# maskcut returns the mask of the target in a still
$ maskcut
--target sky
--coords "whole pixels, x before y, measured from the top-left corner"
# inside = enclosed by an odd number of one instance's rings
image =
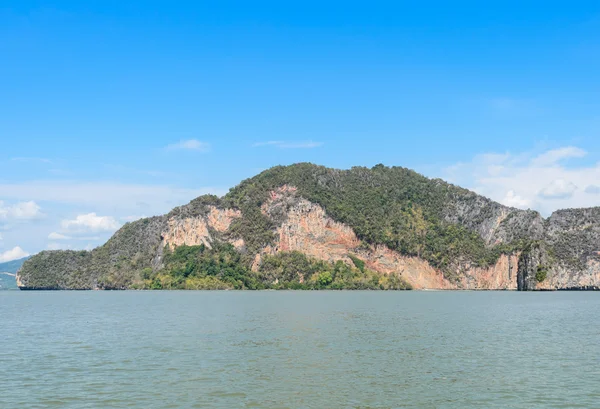
[[[512,1],[328,2],[132,1],[0,1],[0,263],[48,249],[90,249],[103,243],[121,225],[141,217],[162,214],[204,193],[223,194],[242,180],[274,165],[309,162],[337,168],[383,165],[409,167],[429,177],[440,177],[510,206],[535,209],[547,216],[559,208],[600,206],[600,3],[596,1]]]

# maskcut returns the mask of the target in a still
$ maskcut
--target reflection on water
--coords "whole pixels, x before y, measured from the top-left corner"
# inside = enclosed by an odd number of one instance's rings
[[[595,407],[600,401],[600,327],[595,322],[600,313],[600,293],[433,292],[0,292],[1,319],[0,324],[0,408],[17,408],[373,408],[428,407],[449,408],[550,408]]]

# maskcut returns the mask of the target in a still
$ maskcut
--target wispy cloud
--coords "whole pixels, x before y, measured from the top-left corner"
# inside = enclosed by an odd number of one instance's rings
[[[48,169],[47,172],[56,175],[64,176],[67,175],[72,175],[73,173],[73,172],[63,169],[53,168],[55,169]]]
[[[581,158],[587,155],[586,151],[577,147],[571,146],[550,150],[539,155],[532,160],[531,163],[534,166],[553,166],[557,164],[561,161],[566,159],[575,158]]]
[[[54,232],[53,232],[48,235],[48,239],[53,240],[68,240],[72,239],[72,237],[60,233]]]
[[[157,170],[138,169],[125,166],[121,165],[111,164],[104,164],[103,166],[108,170],[116,172],[121,172],[130,174],[133,173],[141,175],[145,175],[153,177],[160,177],[169,175],[173,174]]]
[[[497,95],[499,96],[477,97],[464,97],[458,98],[455,102],[457,108],[471,114],[491,116],[502,119],[536,115],[543,111],[543,105],[533,99],[524,98],[519,96],[507,96]]]
[[[52,162],[51,160],[46,158],[28,157],[15,157],[11,158],[11,161],[22,162],[34,162],[51,164]]]
[[[97,236],[73,236],[60,233],[56,232],[51,232],[48,236],[49,241],[50,240],[69,240],[90,241],[96,241],[101,240],[101,237]]]
[[[267,141],[265,142],[257,142],[252,145],[253,147],[270,146],[277,146],[286,142],[282,141]]]
[[[254,147],[260,147],[269,146],[276,147],[282,149],[307,149],[316,148],[324,145],[324,143],[322,142],[307,141],[301,142],[272,141],[271,141],[264,142],[257,142],[252,145]]]
[[[208,152],[210,149],[210,144],[205,142],[200,141],[195,139],[191,139],[187,140],[182,140],[176,143],[171,144],[166,147],[166,150],[170,151],[183,150],[188,150],[202,152]]]
[[[129,184],[106,182],[49,181],[33,181],[24,183],[0,184],[0,191],[5,198],[12,198],[18,200],[25,198],[30,198],[37,201],[89,205],[123,209],[137,209],[143,204],[150,204],[148,209],[143,210],[150,213],[158,211],[167,211],[176,205],[184,203],[198,196],[209,193],[220,195],[226,193],[228,189],[211,188],[211,187],[195,189],[173,187],[166,185],[151,185]]]

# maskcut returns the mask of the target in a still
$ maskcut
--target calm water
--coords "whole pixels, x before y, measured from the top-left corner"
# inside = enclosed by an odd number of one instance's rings
[[[0,292],[0,408],[394,408],[411,407],[434,408],[600,408],[600,293],[432,292]]]

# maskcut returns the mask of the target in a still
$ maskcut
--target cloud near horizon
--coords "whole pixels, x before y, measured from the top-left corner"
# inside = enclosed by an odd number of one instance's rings
[[[122,226],[117,220],[110,216],[99,216],[93,212],[91,213],[78,215],[74,220],[63,220],[60,225],[65,232],[70,232],[74,234],[92,232],[111,232],[116,230]],[[62,235],[61,239],[67,239],[71,237],[57,233],[53,237],[56,239]]]
[[[17,246],[12,249],[1,253],[0,254],[0,263],[7,262],[20,259],[29,256],[30,254],[25,251],[24,251],[21,247]]]
[[[68,240],[89,241],[97,241],[101,239],[101,237],[97,236],[80,236],[82,237],[68,235],[56,232],[52,232],[48,235],[48,239],[57,241]]]
[[[226,193],[228,189],[208,187],[190,188],[179,187],[163,184],[130,184],[117,182],[56,180],[36,180],[22,182],[0,183],[0,193],[4,201],[0,206],[0,230],[4,236],[2,251],[18,246],[28,249],[32,254],[47,248],[65,248],[76,249],[85,248],[88,243],[96,245],[109,238],[111,234],[127,221],[132,221],[145,216],[165,214],[177,206],[183,205],[197,197],[206,194],[213,194],[221,196]],[[94,218],[86,220],[77,217],[94,213],[96,218],[110,218],[105,222],[94,225]],[[43,209],[36,211],[36,206],[15,204],[31,201],[36,204],[43,203]],[[22,220],[17,220],[12,216],[17,216]],[[100,226],[108,226],[104,231]]]
[[[119,208],[138,209],[140,203],[150,203],[167,211],[176,206],[184,203],[204,194],[224,195],[228,190],[209,187],[195,189],[187,188],[179,188],[166,185],[150,185],[103,182],[51,181],[34,181],[10,184],[0,184],[0,191],[4,197],[19,200],[26,198],[37,201],[43,201],[70,204],[101,206],[114,208],[117,204]],[[0,210],[0,218],[2,214],[2,210]],[[3,209],[1,202],[0,208]]]
[[[573,146],[566,146],[534,154],[527,152],[515,154],[509,153],[492,153],[477,155],[469,162],[459,163],[444,170],[444,177],[449,181],[463,186],[508,206],[524,209],[533,208],[546,216],[556,210],[564,208],[591,207],[600,205],[600,187],[595,184],[600,178],[600,162],[593,165],[580,165],[575,161],[586,156],[587,151]]]

